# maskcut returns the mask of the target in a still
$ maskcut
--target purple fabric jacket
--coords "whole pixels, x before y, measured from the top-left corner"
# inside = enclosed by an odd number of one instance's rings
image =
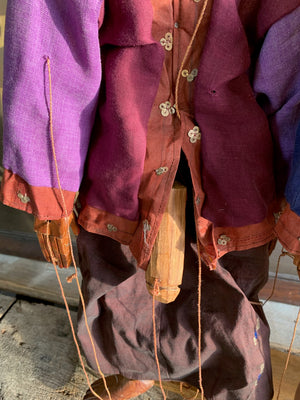
[[[142,243],[143,222],[141,218],[140,185],[144,170],[147,142],[147,125],[160,78],[163,56],[160,44],[152,38],[152,6],[150,1],[131,0],[126,2],[108,0],[104,13],[102,1],[90,0],[88,4],[78,0],[36,2],[11,0],[8,5],[5,41],[4,92],[4,156],[3,163],[7,173],[2,189],[2,202],[35,214],[42,218],[60,219],[63,214],[61,202],[54,188],[58,188],[49,135],[49,84],[45,58],[50,57],[52,67],[53,105],[55,143],[62,186],[65,192],[73,194],[68,197],[68,210],[72,210],[72,201],[81,184],[81,198],[83,205],[98,210],[99,228],[105,221],[105,227],[95,230],[85,218],[82,223],[86,229],[110,236],[125,243]],[[243,227],[258,224],[266,218],[274,202],[283,196],[293,159],[296,130],[300,120],[300,0],[257,0],[252,2],[237,0],[214,0],[211,20],[195,86],[194,116],[203,133],[201,150],[202,184],[206,196],[201,215],[216,227]],[[299,217],[295,214],[293,218],[293,245],[287,247],[300,254],[300,234]],[[101,73],[100,46],[104,63],[102,85],[100,96]],[[50,191],[54,192],[53,201],[45,201]],[[141,264],[146,259],[136,252],[136,256]],[[143,191],[151,190],[151,178]],[[101,27],[98,36],[98,20],[99,14]],[[30,193],[30,201],[26,202],[26,195]]]

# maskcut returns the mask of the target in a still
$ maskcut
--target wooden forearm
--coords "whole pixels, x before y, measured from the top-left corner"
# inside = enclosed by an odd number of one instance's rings
[[[185,215],[187,192],[185,187],[179,183],[175,182],[171,192],[167,208],[163,216],[162,222],[158,233],[149,264],[146,271],[146,280],[147,288],[150,294],[155,296],[157,301],[164,303],[169,303],[175,300],[180,291],[179,286],[182,282],[184,262],[185,240]],[[156,279],[158,280],[157,290],[154,294],[154,284]]]

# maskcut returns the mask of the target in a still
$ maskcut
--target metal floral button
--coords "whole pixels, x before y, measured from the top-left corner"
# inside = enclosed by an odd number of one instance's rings
[[[218,240],[218,244],[222,246],[226,246],[230,241],[231,240],[230,237],[229,237],[226,235],[220,235]]]
[[[26,193],[25,194],[24,196],[22,193],[18,192],[17,196],[21,201],[22,203],[27,204],[29,201],[30,203],[30,198],[28,197]]]
[[[188,132],[188,136],[189,136],[191,144],[192,143],[196,143],[196,142],[201,140],[201,134],[200,130],[198,126],[194,126],[194,128]]]
[[[188,82],[191,82],[197,77],[198,73],[198,69],[194,68],[196,69],[194,69],[190,72],[186,69],[185,68],[182,72],[182,76],[186,78]]]
[[[169,117],[167,116],[171,115],[175,114],[175,105],[173,106],[171,106],[171,104],[168,100],[167,102],[161,103],[159,106],[159,107],[161,111],[161,115],[165,117]]]
[[[173,38],[172,33],[168,32],[169,33],[166,33],[165,37],[160,40],[161,45],[166,48],[164,50],[171,51],[173,47]]]
[[[157,175],[159,176],[167,172],[168,172],[169,168],[168,170],[168,167],[161,167],[155,170],[156,174]]]
[[[107,228],[109,232],[117,232],[118,228],[117,230],[117,226],[116,228],[113,224],[107,224]]]

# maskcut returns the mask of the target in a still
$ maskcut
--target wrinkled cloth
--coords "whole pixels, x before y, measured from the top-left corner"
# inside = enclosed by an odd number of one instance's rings
[[[207,266],[202,265],[202,336],[202,370],[204,391],[207,399],[270,400],[273,394],[271,368],[269,349],[269,329],[261,307],[251,305],[248,299],[258,302],[258,292],[267,280],[268,274],[268,250],[267,245],[255,249],[232,253],[221,258],[216,271],[210,271]],[[78,241],[83,279],[83,291],[87,307],[87,315],[101,369],[106,375],[119,374],[131,379],[158,379],[157,368],[154,357],[152,318],[152,299],[146,288],[144,271],[140,269],[136,270],[136,263],[126,245],[123,245],[109,238],[81,230]],[[157,303],[155,310],[157,327],[158,355],[163,380],[174,380],[183,381],[198,386],[198,361],[197,290],[198,264],[196,244],[189,234],[186,246],[185,259],[185,267],[181,292],[175,302],[168,305]],[[82,347],[91,366],[97,370],[91,345],[85,326],[82,314],[79,315],[78,334]]]

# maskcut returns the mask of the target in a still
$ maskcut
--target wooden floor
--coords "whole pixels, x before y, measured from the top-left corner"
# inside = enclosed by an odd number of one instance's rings
[[[292,355],[289,363],[285,378],[282,385],[281,391],[280,400],[300,400],[300,356],[294,356]],[[287,354],[285,353],[274,350],[272,350],[272,355],[273,377],[274,380],[275,394],[274,398],[275,400],[278,393],[278,388],[286,360]],[[297,388],[298,389],[297,396],[296,394]]]
[[[61,307],[40,303],[30,302],[26,300],[17,300],[14,296],[1,292],[0,297],[0,400],[60,400],[67,399],[78,400],[82,399],[87,387],[82,369],[78,362],[77,354],[74,346],[66,316],[65,310]],[[300,383],[300,356],[292,356],[282,388],[280,400],[300,400],[300,393],[295,397],[296,391]],[[273,350],[272,355],[275,389],[277,389],[286,358],[286,353]],[[139,397],[139,400],[161,400],[162,396],[158,388],[154,389]],[[182,399],[179,395],[168,393],[168,400]],[[95,376],[90,371],[89,376],[91,382],[95,380]],[[72,312],[72,318],[76,318],[75,312]]]

